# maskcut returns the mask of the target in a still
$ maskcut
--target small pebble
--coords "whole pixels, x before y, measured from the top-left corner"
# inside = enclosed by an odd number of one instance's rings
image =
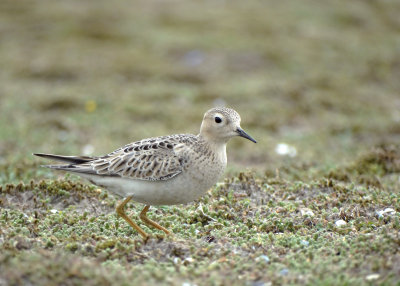
[[[347,223],[347,222],[343,220],[339,220],[335,222],[335,225],[339,227],[342,226],[346,225]]]
[[[275,148],[275,152],[279,155],[285,156],[294,157],[297,155],[297,151],[295,147],[285,143],[278,143]]]
[[[309,242],[305,240],[303,240],[299,243],[304,246],[309,246]]]
[[[364,278],[368,281],[371,281],[376,280],[380,278],[380,274],[376,273],[374,273],[369,275],[368,275]]]
[[[312,217],[314,216],[314,214],[312,210],[307,208],[303,208],[299,210],[301,211],[300,212],[302,216],[307,216],[305,215]]]
[[[261,259],[265,261],[267,263],[271,262],[270,261],[269,257],[265,255],[261,255],[260,257],[259,255],[259,259]]]
[[[395,213],[395,210],[391,208],[387,208],[383,211],[386,213],[393,214]]]
[[[173,263],[176,264],[180,263],[181,259],[180,261],[180,258],[176,257],[173,258]]]
[[[380,218],[381,218],[385,215],[392,215],[396,213],[396,211],[392,208],[387,208],[385,209],[380,211],[376,211],[377,216]]]
[[[186,266],[193,262],[195,260],[193,258],[189,257],[188,257],[183,260],[183,264]]]

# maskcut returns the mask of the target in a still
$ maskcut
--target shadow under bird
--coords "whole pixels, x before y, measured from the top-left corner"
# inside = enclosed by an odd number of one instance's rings
[[[49,168],[71,172],[76,174],[124,199],[116,208],[116,212],[147,240],[149,235],[126,215],[124,207],[131,200],[146,204],[139,217],[144,223],[170,234],[166,228],[149,219],[146,215],[151,205],[169,205],[187,203],[197,199],[216,183],[224,171],[227,163],[226,146],[229,139],[238,136],[245,138],[255,143],[257,142],[240,127],[241,118],[235,110],[228,108],[212,108],[205,113],[199,135],[181,134],[164,136],[145,139],[128,144],[104,156],[99,157],[77,156],[67,156],[37,153],[33,155],[67,163],[60,165],[45,165]]]

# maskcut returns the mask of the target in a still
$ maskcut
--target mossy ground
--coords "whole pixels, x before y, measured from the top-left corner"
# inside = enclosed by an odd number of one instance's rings
[[[395,285],[400,279],[400,110],[400,26],[398,1],[209,1],[202,2],[164,1],[15,1],[7,0],[0,3],[0,194],[0,285],[271,285],[288,284],[333,285]],[[153,237],[146,243],[114,212],[118,199],[74,176],[49,171],[39,166],[43,161],[32,157],[33,152],[72,154],[86,153],[103,154],[133,140],[172,133],[197,133],[204,111],[219,102],[238,110],[242,117],[242,127],[258,140],[257,144],[234,138],[228,147],[229,166],[225,178],[198,201],[188,205],[150,208],[149,216],[175,233],[167,238],[159,231],[143,227]],[[296,148],[296,157],[281,156],[274,149],[281,142]],[[141,204],[129,203],[128,214],[135,218],[142,208]]]

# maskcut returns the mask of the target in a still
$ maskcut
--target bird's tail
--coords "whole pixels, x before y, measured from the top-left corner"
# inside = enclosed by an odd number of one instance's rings
[[[96,159],[96,157],[82,156],[68,156],[58,155],[39,153],[34,153],[33,155],[45,158],[68,163],[73,164],[80,164],[92,161]]]

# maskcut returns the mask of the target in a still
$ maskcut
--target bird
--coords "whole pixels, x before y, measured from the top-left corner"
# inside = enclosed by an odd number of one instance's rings
[[[170,231],[147,217],[147,212],[151,206],[183,204],[191,202],[197,199],[207,192],[218,180],[223,174],[227,164],[226,145],[231,138],[239,136],[258,143],[240,127],[241,117],[235,110],[225,107],[214,107],[207,111],[204,115],[198,135],[186,134],[178,134],[149,138],[130,143],[106,155],[97,157],[87,156],[68,156],[40,153],[34,153],[33,155],[62,162],[65,164],[51,165],[43,165],[49,168],[73,173],[87,180],[91,183],[105,189],[124,200],[116,206],[116,213],[121,217],[147,241],[149,235],[125,213],[125,206],[131,200],[141,203],[145,205],[138,217],[147,225],[160,230],[169,235]]]

